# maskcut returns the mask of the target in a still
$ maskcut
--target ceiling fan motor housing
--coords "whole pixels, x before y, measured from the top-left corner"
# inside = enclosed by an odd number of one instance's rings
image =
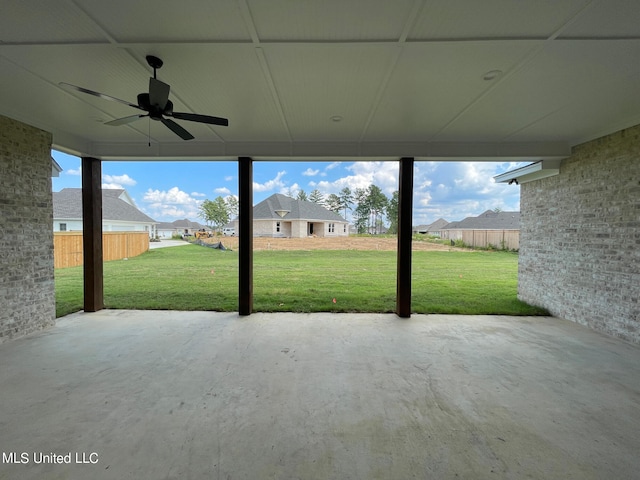
[[[169,100],[168,100],[164,109],[160,109],[157,105],[151,105],[150,100],[150,95],[147,93],[139,93],[137,97],[138,106],[149,113],[150,118],[157,120],[161,120],[163,114],[171,115],[173,111],[173,103]]]

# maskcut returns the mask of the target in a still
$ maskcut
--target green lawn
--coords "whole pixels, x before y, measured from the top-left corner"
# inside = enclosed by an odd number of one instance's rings
[[[336,312],[394,312],[395,305],[396,253],[387,251],[258,251],[254,253],[254,310],[267,312],[280,311],[307,312],[329,311]],[[104,263],[105,307],[117,309],[156,309],[238,311],[238,252],[223,251],[191,245],[172,248],[155,249],[135,258]],[[505,252],[463,251],[418,252],[413,252],[413,279],[412,310],[417,313],[540,315],[548,313],[540,308],[529,306],[517,300],[517,254]],[[82,266],[56,270],[56,314],[62,316],[82,309]]]

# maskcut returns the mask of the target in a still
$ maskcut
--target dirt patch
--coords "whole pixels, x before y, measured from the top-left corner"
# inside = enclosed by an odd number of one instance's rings
[[[253,241],[254,251],[269,250],[364,250],[397,251],[397,239],[384,237],[332,237],[278,238],[256,237]],[[449,251],[454,247],[431,243],[424,241],[412,241],[412,247],[413,251]],[[238,248],[238,237],[218,237],[206,240],[210,242],[222,241],[224,246],[234,250]]]

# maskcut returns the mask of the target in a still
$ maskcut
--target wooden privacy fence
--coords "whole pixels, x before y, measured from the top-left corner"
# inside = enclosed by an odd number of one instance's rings
[[[462,240],[467,245],[475,247],[487,248],[490,246],[500,249],[519,250],[519,230],[444,230],[441,238],[447,238],[453,240]]]
[[[141,231],[139,232],[103,232],[103,261],[108,261],[134,257],[139,255],[149,250],[149,236],[148,232]],[[54,232],[54,268],[63,268],[81,265],[83,264],[83,249],[82,232]]]

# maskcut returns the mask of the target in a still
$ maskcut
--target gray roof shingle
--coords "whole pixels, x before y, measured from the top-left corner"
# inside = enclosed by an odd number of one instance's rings
[[[126,221],[148,223],[159,223],[142,212],[122,198],[127,193],[122,189],[102,189],[102,215],[104,220]],[[53,192],[53,215],[54,219],[82,219],[82,188],[66,188],[58,192]]]
[[[343,217],[336,213],[331,211],[316,203],[312,202],[297,200],[281,194],[274,194],[254,206],[253,211],[253,219],[315,220],[324,221],[346,222]]]

